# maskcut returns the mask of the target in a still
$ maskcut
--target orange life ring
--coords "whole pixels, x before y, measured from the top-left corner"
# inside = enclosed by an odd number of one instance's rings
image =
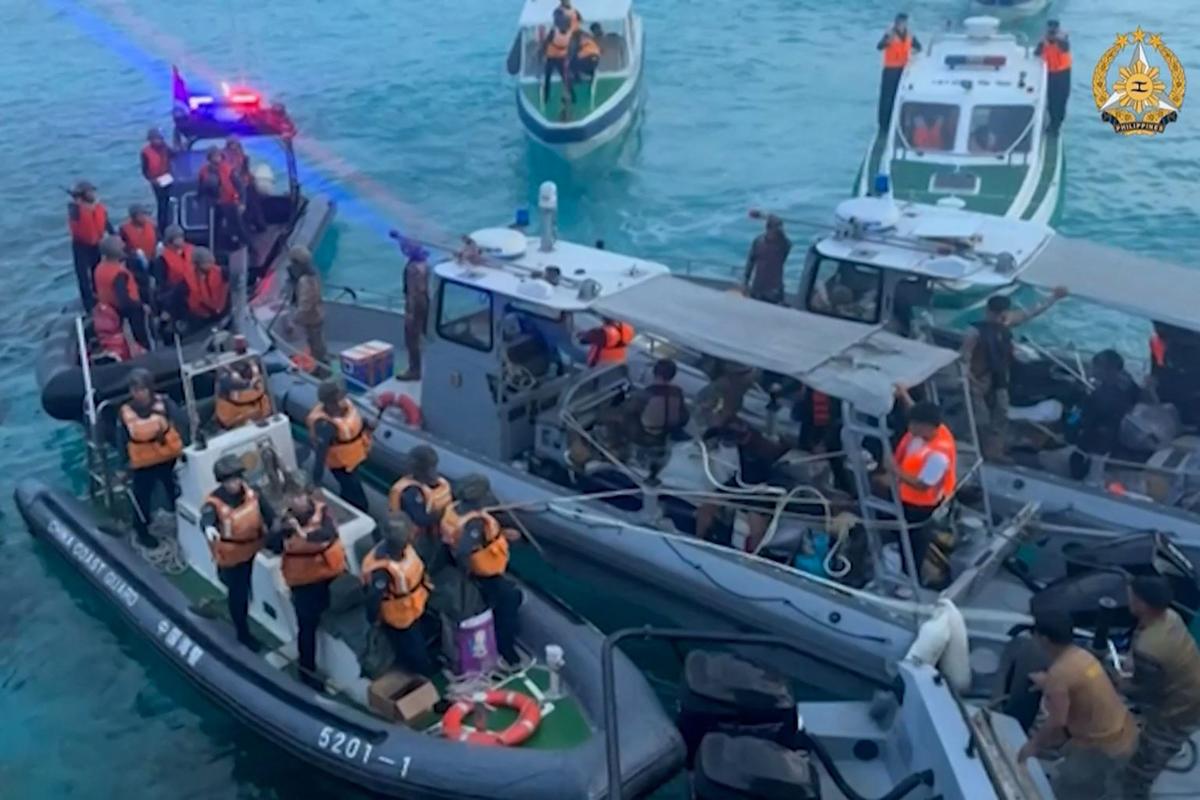
[[[530,696],[513,691],[492,690],[474,695],[470,698],[457,701],[448,709],[442,720],[442,732],[445,737],[456,741],[485,746],[516,746],[531,738],[540,722],[540,708],[538,702]],[[480,702],[496,707],[508,707],[517,711],[518,717],[514,723],[501,731],[479,730],[463,732],[463,720]]]
[[[297,369],[307,373],[312,373],[316,368],[316,361],[307,351],[297,353],[291,356],[290,361]]]
[[[404,416],[407,424],[413,427],[420,428],[422,425],[422,414],[419,406],[414,399],[407,395],[403,394],[397,394],[395,404],[400,410]]]

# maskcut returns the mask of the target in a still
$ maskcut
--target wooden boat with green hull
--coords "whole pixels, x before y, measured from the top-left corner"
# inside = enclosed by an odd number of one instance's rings
[[[1017,35],[997,33],[998,21],[991,17],[972,17],[965,22],[964,30],[935,37],[926,53],[914,55],[900,82],[888,131],[875,135],[856,178],[856,195],[879,194],[879,176],[886,176],[891,193],[899,201],[931,205],[941,204],[970,211],[1049,224],[1055,219],[1062,188],[1063,148],[1061,135],[1045,131],[1046,70],[1043,62]]]

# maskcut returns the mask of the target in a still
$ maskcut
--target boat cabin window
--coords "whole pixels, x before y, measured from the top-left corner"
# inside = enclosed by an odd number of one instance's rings
[[[972,108],[968,151],[973,154],[1004,154],[1011,150],[1025,154],[1030,151],[1032,136],[1031,124],[1034,114],[1034,107],[1030,105],[985,105]]]
[[[477,288],[450,281],[443,281],[440,287],[437,331],[441,338],[482,351],[491,351],[493,344],[493,303],[491,293]]]
[[[883,276],[881,270],[874,267],[818,256],[815,269],[811,270],[813,278],[808,290],[806,306],[810,311],[856,322],[876,324],[880,317],[880,302]]]
[[[899,146],[921,151],[945,151],[954,149],[960,108],[951,104],[919,102],[907,102],[902,105],[900,120],[900,139]]]

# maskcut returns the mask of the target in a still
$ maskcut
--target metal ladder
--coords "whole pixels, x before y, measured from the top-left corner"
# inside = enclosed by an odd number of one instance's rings
[[[87,494],[92,503],[102,503],[109,513],[119,517],[118,500],[123,499],[128,503],[130,490],[123,472],[113,464],[112,450],[104,440],[99,422],[104,406],[97,407],[90,360],[88,352],[83,316],[78,316],[75,321],[76,332],[80,363],[84,384],[85,465],[87,472]]]
[[[904,562],[911,565],[915,564],[910,533],[899,497],[899,491],[895,478],[888,481],[885,497],[876,496],[864,450],[865,442],[872,439],[880,442],[883,465],[894,471],[895,467],[886,417],[873,417],[860,412],[849,401],[843,401],[842,443],[849,467],[852,473],[859,501],[860,513],[867,536],[874,572],[872,583],[875,588],[893,595],[902,593],[917,597],[920,590],[917,569],[911,569],[909,575],[888,568],[883,557],[884,532],[896,531]]]

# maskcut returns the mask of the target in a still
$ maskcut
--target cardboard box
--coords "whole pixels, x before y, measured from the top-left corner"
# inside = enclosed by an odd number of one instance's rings
[[[413,675],[399,670],[391,670],[370,683],[368,690],[368,700],[370,708],[386,718],[407,723],[419,716],[431,711],[440,698],[437,688],[422,676]]]
[[[394,348],[386,342],[375,340],[354,346],[340,353],[341,371],[347,378],[362,386],[373,387],[391,378],[394,373]]]

